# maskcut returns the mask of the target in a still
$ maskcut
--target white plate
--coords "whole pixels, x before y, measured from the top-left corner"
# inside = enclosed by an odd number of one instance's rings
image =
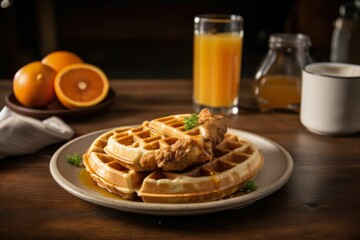
[[[72,194],[80,198],[93,203],[104,206],[124,211],[138,213],[156,215],[192,215],[209,213],[244,207],[258,200],[267,196],[282,187],[288,180],[292,172],[293,166],[293,162],[289,153],[283,148],[272,141],[258,135],[247,132],[234,129],[228,129],[228,131],[247,139],[255,144],[256,147],[261,150],[264,156],[265,163],[262,169],[253,181],[259,186],[256,191],[242,195],[237,195],[231,198],[211,202],[199,203],[177,204],[146,203],[135,201],[118,199],[104,195],[93,189],[86,187],[84,183],[80,181],[79,174],[82,169],[74,166],[68,163],[65,158],[66,154],[80,153],[84,153],[96,137],[110,129],[106,129],[87,134],[77,138],[67,143],[55,152],[50,162],[50,170],[53,177],[59,185]]]

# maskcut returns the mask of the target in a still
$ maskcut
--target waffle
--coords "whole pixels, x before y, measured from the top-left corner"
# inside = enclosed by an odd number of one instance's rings
[[[114,135],[129,131],[132,128],[118,128],[113,130],[112,130],[105,133],[96,138],[83,156],[84,164],[91,177],[99,186],[104,188],[111,192],[121,196],[125,199],[133,199],[136,195],[136,191],[142,183],[143,180],[146,175],[142,172],[138,172],[127,168],[122,165],[115,159],[111,156],[105,153],[104,148],[107,144],[108,138]]]
[[[106,147],[104,149],[105,152],[117,160],[121,164],[127,168],[137,171],[151,171],[160,168],[168,171],[175,170],[182,170],[188,167],[191,159],[195,159],[199,164],[209,160],[199,144],[195,141],[191,140],[180,139],[175,135],[164,135],[153,129],[148,126],[148,122],[146,122],[140,126],[139,126],[112,134],[108,139]],[[172,164],[170,160],[174,160],[175,157],[177,161]],[[183,163],[180,166],[176,163]],[[185,143],[181,146],[178,146],[182,143]]]
[[[183,203],[211,201],[221,199],[234,193],[240,189],[247,181],[254,178],[260,170],[264,161],[259,151],[248,141],[232,134],[226,133],[224,139],[214,148],[214,159],[199,166],[194,166],[183,172],[166,171],[159,169],[147,172],[137,171],[131,168],[124,167],[119,161],[107,153],[104,149],[108,144],[108,140],[114,136],[125,133],[133,132],[134,129],[128,128],[119,128],[105,133],[96,139],[84,155],[84,163],[88,172],[94,180],[100,186],[127,199],[131,199],[138,195],[145,202],[168,203]]]
[[[162,134],[166,136],[173,136],[179,138],[190,138],[198,140],[201,138],[200,127],[196,127],[192,129],[188,130],[185,129],[184,122],[185,117],[189,117],[189,115],[187,114],[183,114],[179,115],[173,115],[155,119],[149,122],[149,127]]]
[[[183,139],[192,139],[198,142],[204,149],[209,158],[212,158],[212,151],[213,147],[219,143],[222,139],[226,131],[226,126],[224,122],[223,117],[219,115],[214,115],[207,109],[203,109],[198,116],[199,117],[198,122],[199,123],[196,127],[186,130],[185,125],[185,118],[190,116],[189,114],[173,115],[155,119],[149,123],[149,127],[162,134],[166,136],[171,136]]]
[[[249,142],[237,136],[227,133],[223,141],[216,146],[214,152],[215,157],[213,161],[208,162],[183,173],[169,172],[158,170],[151,173],[144,179],[140,189],[137,192],[144,202],[171,203],[178,203],[201,202],[211,201],[221,199],[234,193],[240,189],[247,181],[254,178],[263,166],[263,158],[259,151]]]

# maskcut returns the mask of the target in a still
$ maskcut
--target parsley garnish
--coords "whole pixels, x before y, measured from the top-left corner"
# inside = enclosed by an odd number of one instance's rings
[[[247,181],[245,185],[242,187],[240,191],[243,192],[247,193],[252,192],[256,190],[257,190],[258,186],[253,182],[255,181],[250,181],[252,180],[248,181]]]
[[[195,114],[191,114],[191,116],[190,117],[186,117],[184,118],[185,122],[184,121],[185,129],[186,130],[190,130],[196,127],[197,126],[199,117]]]
[[[73,165],[78,167],[82,167],[84,166],[83,163],[83,159],[81,155],[77,153],[73,153],[75,154],[67,154],[65,158],[66,158],[67,162]]]

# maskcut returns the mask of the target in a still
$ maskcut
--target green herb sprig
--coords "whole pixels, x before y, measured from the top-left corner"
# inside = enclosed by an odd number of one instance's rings
[[[184,121],[185,130],[190,130],[194,128],[198,125],[198,121],[199,117],[194,113],[192,114],[188,117],[186,117],[184,118],[185,122]]]
[[[242,187],[240,191],[243,192],[247,193],[252,192],[256,190],[257,190],[258,186],[253,182],[255,181],[249,180],[251,181],[247,181],[245,185]]]
[[[84,166],[83,161],[82,155],[78,154],[79,153],[76,153],[72,154],[67,154],[65,157],[67,162],[73,165],[78,167],[82,167]]]

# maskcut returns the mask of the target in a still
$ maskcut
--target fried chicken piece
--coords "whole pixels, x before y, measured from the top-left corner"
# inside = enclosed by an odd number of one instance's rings
[[[211,113],[209,109],[204,109],[198,114],[199,118],[198,123],[200,132],[202,136],[202,142],[203,148],[209,155],[211,159],[213,156],[213,148],[223,140],[224,136],[227,131],[227,127],[224,120],[224,117],[220,115],[215,115]]]
[[[203,109],[198,116],[198,127],[200,132],[200,136],[193,138],[181,138],[169,148],[152,152],[146,155],[141,159],[140,164],[147,169],[152,169],[161,168],[166,171],[181,170],[185,169],[190,166],[203,163],[213,158],[213,150],[216,145],[222,141],[227,130],[223,116],[213,114],[207,109]]]
[[[202,151],[195,140],[191,139],[178,139],[177,142],[167,149],[158,150],[146,155],[142,158],[140,162],[142,166],[146,168],[153,169],[160,168],[166,171],[183,170],[190,166],[202,163],[208,160],[208,158]]]

